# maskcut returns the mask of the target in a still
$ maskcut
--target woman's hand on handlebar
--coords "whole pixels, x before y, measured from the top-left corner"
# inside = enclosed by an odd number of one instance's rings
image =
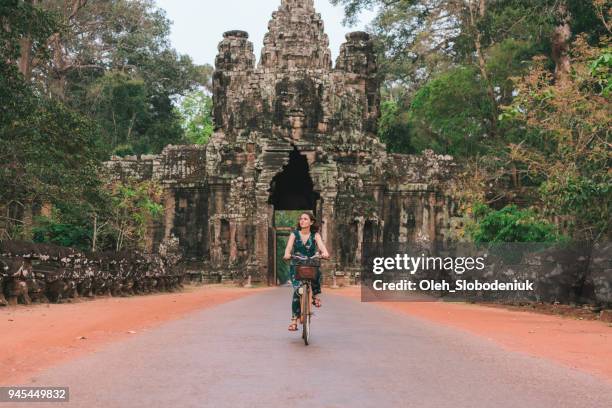
[[[317,252],[313,257],[313,258],[317,258],[326,259],[326,260],[330,259],[330,258],[329,254],[324,254],[320,252]]]

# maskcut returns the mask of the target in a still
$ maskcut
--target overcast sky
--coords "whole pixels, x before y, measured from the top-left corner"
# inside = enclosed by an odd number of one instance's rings
[[[259,59],[263,38],[273,11],[277,9],[280,4],[281,0],[156,0],[159,7],[165,10],[169,19],[173,21],[171,39],[175,48],[181,53],[190,55],[197,64],[207,63],[213,65],[217,50],[217,45],[221,41],[223,32],[236,29],[247,31],[255,49],[255,56]],[[366,13],[362,15],[362,20],[356,27],[342,27],[343,12],[342,8],[332,6],[328,0],[315,0],[316,9],[321,14],[325,24],[325,30],[330,39],[330,46],[334,61],[338,53],[340,44],[344,42],[344,35],[348,32],[364,29],[368,22],[373,17],[373,13]]]

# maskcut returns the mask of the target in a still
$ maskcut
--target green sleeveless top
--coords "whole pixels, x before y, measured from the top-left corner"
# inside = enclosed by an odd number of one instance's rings
[[[295,229],[293,233],[295,237],[295,241],[293,247],[293,254],[299,254],[305,256],[311,257],[315,255],[317,251],[317,248],[315,238],[315,233],[311,231],[310,235],[306,243],[303,242],[300,234],[299,230]]]
[[[304,256],[311,257],[315,255],[317,251],[316,243],[315,238],[315,233],[311,231],[311,233],[306,243],[302,242],[299,230],[293,230],[293,234],[295,237],[295,241],[293,247],[293,254],[298,254]],[[295,263],[291,262],[289,270],[290,277],[293,287],[296,288],[300,286],[300,282],[295,279],[295,274],[296,270]],[[319,270],[319,267],[316,268]]]

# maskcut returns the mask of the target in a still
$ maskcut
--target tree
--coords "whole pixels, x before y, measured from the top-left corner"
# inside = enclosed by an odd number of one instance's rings
[[[610,211],[612,203],[612,157],[611,148],[612,111],[610,101],[612,58],[612,49],[607,38],[598,46],[588,45],[587,36],[583,35],[576,40],[570,50],[572,59],[572,70],[568,78],[560,82],[545,66],[545,57],[537,58],[529,74],[515,79],[518,94],[513,103],[504,109],[506,118],[520,118],[529,126],[537,130],[545,146],[531,144],[528,139],[512,144],[510,156],[514,161],[525,164],[527,174],[545,180],[539,189],[548,215],[563,218],[570,222],[570,230],[576,239],[595,241],[611,238]]]
[[[475,67],[459,67],[441,74],[430,81],[415,94],[410,109],[410,119],[413,131],[412,145],[418,151],[430,148],[439,153],[451,154],[461,158],[475,155],[484,151],[484,142],[491,133],[492,124],[489,119],[494,108],[487,97],[486,88],[480,80]]]
[[[0,3],[0,126],[4,126],[27,112],[33,100],[30,87],[18,70],[24,69],[19,62],[22,53],[21,46],[26,37],[30,45],[29,51],[30,55],[40,58],[45,58],[45,39],[54,30],[55,24],[53,16],[33,6],[32,2],[17,0],[6,0]]]
[[[179,55],[168,45],[169,21],[151,0],[6,0],[0,3],[0,238],[23,238],[87,248],[103,248],[139,245],[144,225],[159,212],[158,203],[146,199],[141,185],[128,185],[108,192],[101,176],[103,168],[102,162],[111,153],[139,153],[158,152],[169,143],[181,143],[185,141],[181,118],[174,104],[175,98],[197,86],[209,86],[211,66],[196,67],[188,56]]]
[[[97,135],[95,126],[86,118],[55,101],[43,99],[31,106],[31,111],[0,130],[0,203],[15,203],[27,208],[37,203],[53,203],[59,201],[81,202],[88,195],[94,195],[99,186],[97,174],[101,165],[100,158],[100,148],[97,144]]]
[[[96,112],[95,116],[101,128],[105,144],[113,148],[115,153],[124,149],[129,149],[129,153],[132,153],[132,145],[138,137],[137,133],[141,128],[140,124],[149,120],[148,103],[144,81],[126,74],[119,71],[109,71],[95,82],[89,89],[88,99],[91,103],[92,110]]]
[[[97,127],[90,120],[61,103],[42,94],[19,70],[25,68],[19,61],[24,43],[31,45],[30,56],[39,61],[51,57],[43,51],[46,40],[57,28],[54,15],[35,6],[35,2],[21,1],[9,1],[0,4],[1,37],[0,82],[0,208],[0,216],[2,235],[9,238],[29,238],[33,209],[46,203],[70,202],[74,205],[94,206],[97,201],[97,194],[100,184],[96,176],[100,168],[101,151],[98,141]]]
[[[492,44],[502,42],[505,38],[526,39],[539,43],[542,35],[546,36],[550,23],[547,19],[549,15],[547,8],[552,1],[518,0],[501,1],[481,0],[399,0],[395,1],[379,0],[331,0],[332,4],[341,4],[345,6],[346,23],[350,24],[356,21],[358,14],[364,9],[377,7],[378,15],[372,23],[371,29],[379,41],[383,68],[392,68],[384,73],[395,80],[404,78],[406,86],[418,86],[428,79],[431,75],[448,68],[449,64],[457,62],[475,64],[486,81],[489,75],[486,69],[486,49]]]
[[[546,218],[558,223],[570,222],[570,233],[577,239],[597,240],[610,235],[610,103],[609,44],[601,37],[610,36],[612,5],[609,0],[449,0],[330,0],[335,4],[344,4],[347,21],[351,22],[363,8],[378,7],[378,14],[371,27],[379,45],[379,57],[388,88],[408,101],[400,105],[410,119],[410,144],[418,151],[427,146],[439,152],[450,153],[463,162],[465,170],[459,179],[465,209],[470,210],[479,199],[497,207],[513,200],[527,206],[544,207]],[[393,110],[393,116],[401,116],[403,112]]]
[[[416,151],[411,140],[412,134],[408,115],[405,109],[401,109],[398,101],[392,99],[383,102],[381,105],[381,115],[378,126],[378,137],[386,144],[389,151],[395,153],[415,153]]]
[[[458,65],[465,66],[472,65],[478,69],[479,78],[489,100],[487,111],[490,133],[500,139],[504,138],[504,131],[498,128],[498,105],[509,103],[511,98],[509,77],[523,74],[529,60],[537,54],[548,54],[560,78],[569,70],[569,60],[567,56],[567,45],[579,32],[588,32],[591,43],[603,35],[601,20],[607,25],[606,14],[608,0],[598,0],[594,2],[571,0],[393,0],[330,0],[334,4],[344,5],[347,24],[354,22],[361,11],[368,8],[376,8],[378,13],[370,28],[377,40],[380,64],[385,78],[392,86],[403,85],[405,94],[410,97],[430,80]]]
[[[169,42],[170,24],[163,11],[157,8],[153,0],[101,0],[97,1],[77,0],[32,0],[32,9],[57,17],[57,24],[43,42],[44,48],[50,50],[51,58],[35,58],[28,46],[35,44],[30,40],[21,49],[20,65],[26,66],[38,86],[56,99],[85,114],[100,125],[101,145],[107,146],[106,154],[125,154],[158,153],[168,144],[177,144],[184,141],[184,132],[174,105],[175,98],[199,85],[207,85],[210,76],[209,67],[196,67],[188,56],[180,55],[171,47]]]
[[[214,129],[212,113],[212,98],[201,90],[196,90],[185,95],[180,104],[178,109],[182,118],[182,126],[185,132],[185,137],[188,142],[195,144],[206,144]]]

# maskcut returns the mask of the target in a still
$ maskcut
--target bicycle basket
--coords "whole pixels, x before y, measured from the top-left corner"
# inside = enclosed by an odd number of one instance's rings
[[[296,266],[295,280],[316,280],[317,268],[313,266],[297,265]]]

